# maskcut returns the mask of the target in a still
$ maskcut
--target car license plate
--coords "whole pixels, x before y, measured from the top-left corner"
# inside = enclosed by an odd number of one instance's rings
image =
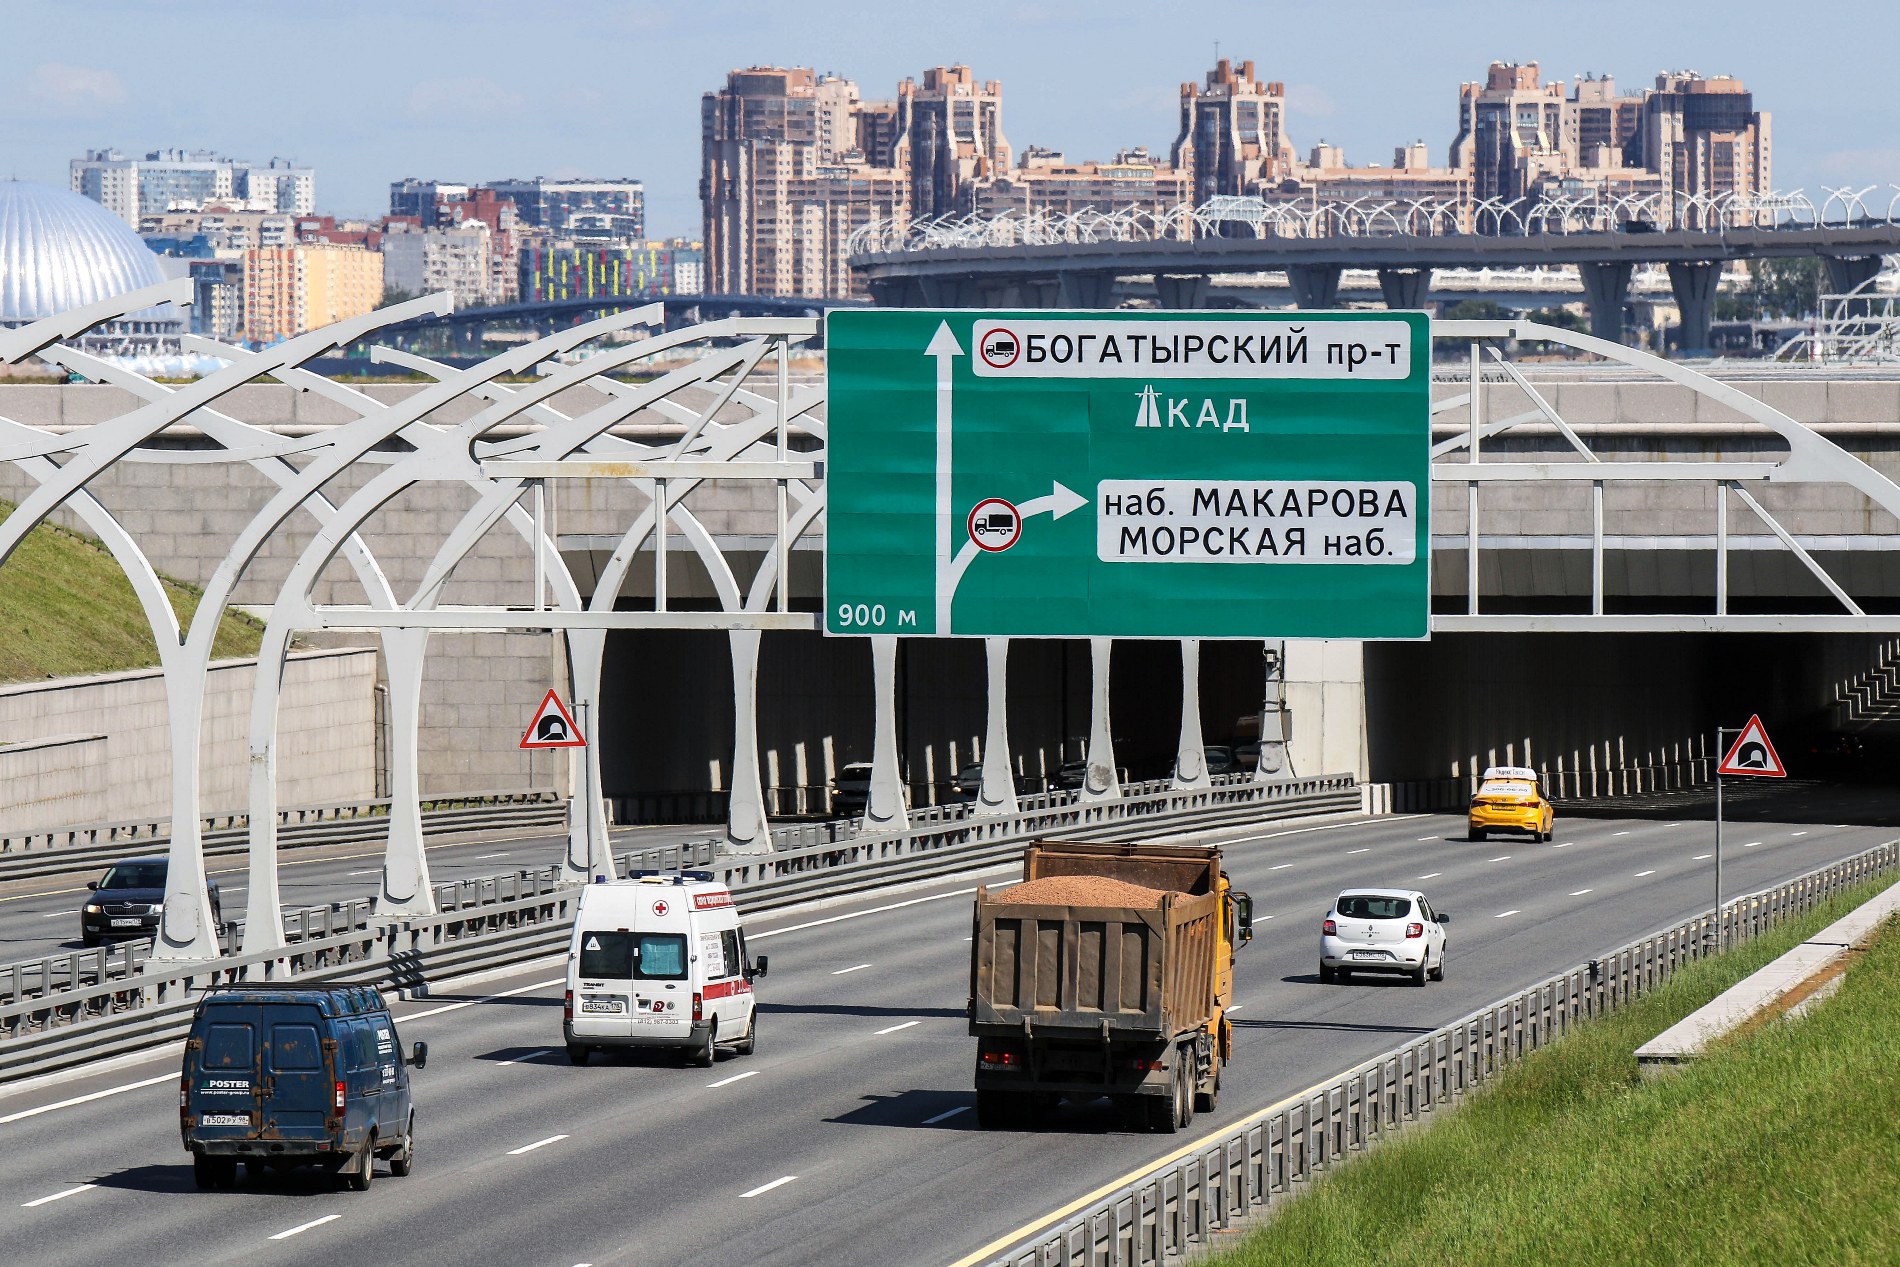
[[[110,922],[111,926],[116,927],[137,927],[142,924],[142,920],[136,917],[126,917],[124,918],[113,918]]]
[[[583,999],[582,1006],[583,1013],[621,1013],[624,1009],[623,1001],[610,999]]]
[[[1367,950],[1356,950],[1351,952],[1351,957],[1356,960],[1374,960],[1381,959],[1385,957],[1382,952]]]
[[[207,1126],[231,1126],[248,1127],[251,1122],[249,1114],[208,1113],[201,1116],[199,1124]]]

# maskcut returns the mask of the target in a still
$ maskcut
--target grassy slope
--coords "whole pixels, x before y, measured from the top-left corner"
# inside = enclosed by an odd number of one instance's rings
[[[120,671],[158,664],[156,648],[137,598],[116,561],[98,542],[44,524],[30,533],[0,571],[0,683]],[[226,612],[213,649],[215,658],[255,655],[262,626],[237,612]],[[201,598],[197,589],[167,580],[165,584],[181,626],[187,625]],[[0,501],[1,521],[14,507]]]
[[[1884,887],[1883,882],[1715,962],[1693,964],[1656,993],[1535,1055],[1428,1128],[1386,1144],[1328,1176],[1211,1264],[1536,1263],[1858,1264],[1900,1262],[1900,1068],[1894,1059],[1900,1024],[1900,926],[1891,923],[1870,952],[1851,967],[1840,992],[1797,1023],[1770,1023],[1670,1078],[1642,1083],[1632,1053],[1637,1046]]]

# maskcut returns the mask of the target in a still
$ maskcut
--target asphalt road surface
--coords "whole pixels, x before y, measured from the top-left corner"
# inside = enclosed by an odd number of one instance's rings
[[[402,1042],[428,1041],[431,1063],[414,1077],[419,1119],[416,1171],[357,1194],[315,1175],[198,1193],[176,1130],[176,1055],[0,1098],[0,1195],[10,1260],[40,1264],[207,1263],[674,1264],[944,1267],[1191,1140],[1531,983],[1710,906],[1711,825],[1664,819],[1560,819],[1555,842],[1463,841],[1462,819],[1439,814],[1271,827],[1227,844],[1227,870],[1256,899],[1257,934],[1236,965],[1237,1058],[1226,1070],[1221,1108],[1180,1137],[1134,1133],[1105,1107],[1063,1108],[1054,1124],[1033,1132],[979,1132],[971,1108],[973,1041],[965,1033],[971,890],[1007,870],[753,921],[754,952],[769,954],[758,1054],[691,1070],[664,1056],[610,1057],[576,1069],[560,1049],[560,965],[554,961],[467,994],[398,1005]],[[1316,973],[1318,921],[1339,888],[1364,884],[1416,885],[1451,916],[1447,981],[1419,989],[1397,979],[1320,986]],[[1756,890],[1894,837],[1893,829],[1796,822],[1745,824],[1725,836],[1728,894]]]

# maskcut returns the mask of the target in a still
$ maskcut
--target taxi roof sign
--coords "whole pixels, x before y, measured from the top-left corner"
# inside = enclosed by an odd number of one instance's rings
[[[1783,778],[1787,777],[1787,770],[1772,745],[1757,714],[1751,718],[1732,744],[1717,770],[1719,775]]]
[[[520,749],[553,749],[586,747],[586,742],[578,726],[554,689],[550,689],[531,719],[519,745]]]

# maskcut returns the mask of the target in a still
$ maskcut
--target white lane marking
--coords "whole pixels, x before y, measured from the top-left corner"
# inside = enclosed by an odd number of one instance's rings
[[[976,886],[941,893],[788,926],[747,934],[746,941],[754,941],[783,934],[832,924],[843,921],[904,908],[924,903],[973,894],[976,890]],[[1006,880],[988,884],[988,888],[994,890],[1022,882],[1018,880]]]
[[[1245,1004],[1235,1004],[1228,1007],[1226,1011],[1230,1013],[1236,1012],[1242,1008]]]
[[[1488,860],[1492,862],[1499,862],[1511,859],[1511,855],[1504,855]]]
[[[1288,863],[1283,864],[1277,864],[1271,867],[1270,870],[1277,870],[1289,868],[1296,864]]]
[[[1799,837],[1809,833],[1806,831],[1796,831],[1791,833],[1792,836]]]
[[[375,869],[354,870],[346,873],[347,876],[354,877],[378,874],[381,868]]]
[[[1427,842],[1440,839],[1440,837],[1434,836],[1423,837],[1417,838],[1417,842]]]
[[[1279,832],[1233,838],[1225,843],[1237,844],[1281,838],[1292,835],[1374,825],[1364,817],[1357,817],[1346,821],[1285,830]],[[1388,823],[1406,821],[1429,816],[1423,813],[1378,816],[1379,821]]]
[[[64,916],[69,916],[80,912],[76,909],[72,910],[59,911],[42,914],[41,918],[52,918]]]
[[[1505,918],[1520,913],[1518,909],[1514,909],[1499,913],[1493,918]]]
[[[45,1205],[82,1192],[94,1189],[97,1185],[88,1183],[76,1186],[23,1204],[22,1208],[34,1208]]]
[[[565,984],[565,977],[536,983],[477,999],[455,1003],[397,1017],[398,1021],[403,1023],[434,1016],[493,1001],[559,985]]]
[[[1611,833],[1615,836],[1625,836],[1631,833],[1626,830]]]
[[[1274,916],[1270,914],[1266,915],[1261,915],[1256,918],[1262,921],[1274,919]]]
[[[970,1106],[964,1105],[953,1108],[923,1121],[921,1125],[932,1125],[940,1123],[967,1111]]]
[[[1580,896],[1588,894],[1594,891],[1593,889],[1587,888],[1571,892],[1568,896]]]
[[[1562,842],[1551,845],[1552,849],[1559,849],[1569,847],[1572,842]]]
[[[503,1065],[512,1065],[528,1063],[550,1053],[552,1048],[531,1051],[520,1056],[499,1062]]]
[[[973,941],[973,935],[966,935],[961,940],[966,942]]]
[[[515,1149],[508,1151],[507,1156],[521,1155],[560,1141],[570,1137],[566,1134],[557,1134]]]
[[[482,855],[477,855],[473,860],[487,860],[500,857],[508,856],[511,851],[501,851]]]
[[[798,1177],[794,1175],[787,1175],[740,1194],[740,1199],[750,1198],[765,1193],[794,1181]]]
[[[1756,847],[1763,842],[1758,841],[1753,842],[1748,842],[1742,845],[1743,848],[1751,848]]]
[[[1442,875],[1442,872],[1435,872],[1422,875],[1417,879],[1424,880],[1435,878],[1437,878]]]
[[[1650,876],[1656,873],[1654,869],[1653,869],[1635,873],[1635,878],[1642,878]]]
[[[717,1081],[711,1084],[707,1084],[708,1089],[714,1089],[721,1088],[757,1075],[759,1070],[750,1070]]]
[[[1361,854],[1369,851],[1369,847],[1347,851],[1349,855]]]
[[[336,1214],[330,1214],[299,1225],[273,1235],[269,1239],[273,1241],[281,1241],[317,1227],[339,1219],[342,1215]]]
[[[830,975],[843,975],[865,969],[870,967],[871,965],[867,963],[863,963],[835,971]]]
[[[1692,860],[1706,860],[1712,857],[1714,855],[1705,853],[1705,854],[1693,856]]]
[[[57,1110],[74,1106],[118,1094],[164,1083],[176,1083],[178,1079],[176,1072],[158,1076],[91,1093],[54,1103],[16,1112],[0,1118],[1,1126]]]
[[[922,1023],[917,1020],[912,1020],[885,1028],[875,1032],[875,1036],[883,1036],[913,1027]]]

